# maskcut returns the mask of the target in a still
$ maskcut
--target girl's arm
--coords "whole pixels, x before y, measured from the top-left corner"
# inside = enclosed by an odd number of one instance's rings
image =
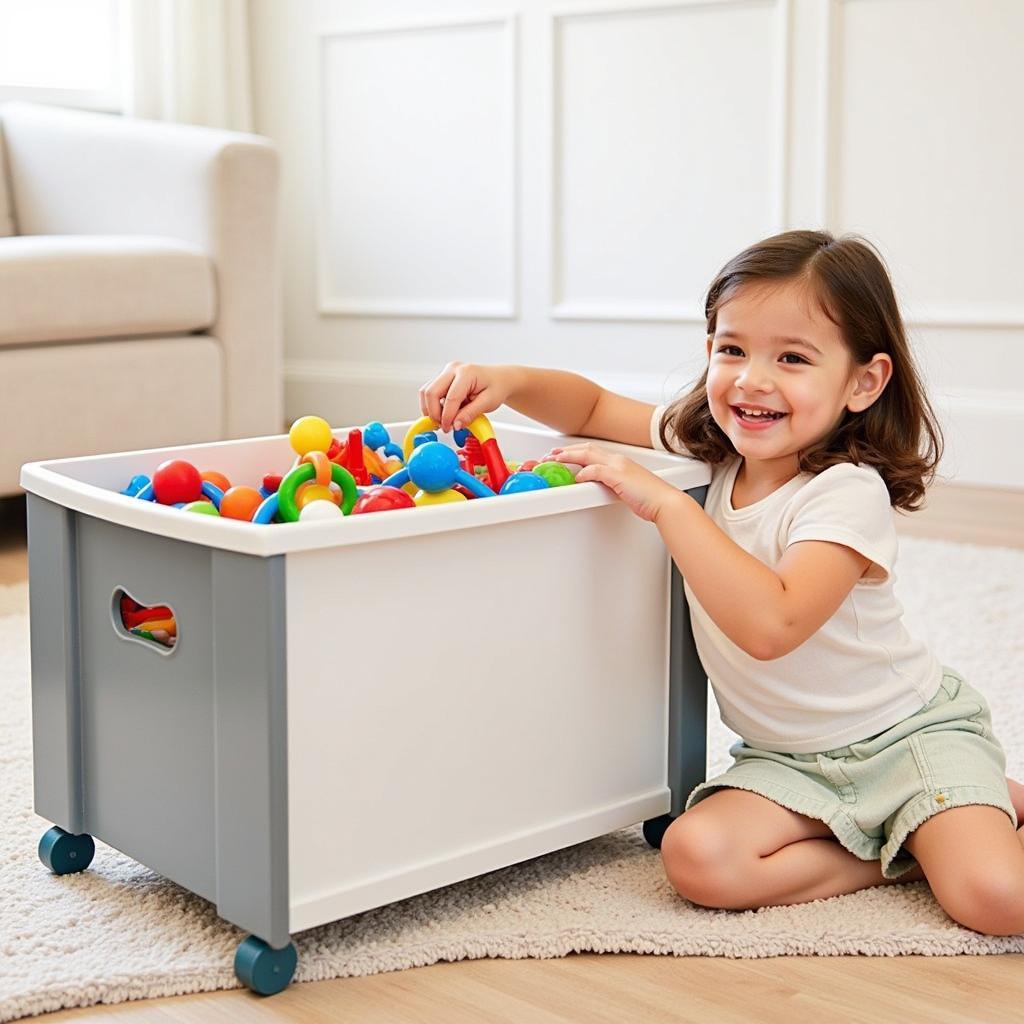
[[[654,406],[616,394],[579,375],[565,371],[518,366],[482,366],[457,363],[448,364],[442,372],[420,390],[421,411],[439,422],[444,431],[464,427],[477,416],[491,411],[504,404],[565,434],[593,437],[650,447],[649,426]]]
[[[774,570],[747,552],[721,530],[695,500],[631,460],[585,442],[552,451],[560,461],[584,465],[577,477],[577,482],[598,481],[605,484],[640,517],[655,523],[671,556],[704,609],[727,637],[757,660],[772,660],[788,654],[815,633],[835,612],[871,563],[869,559],[845,545],[822,541],[805,541],[791,544]]]
[[[872,561],[846,545],[823,541],[801,541],[788,547],[774,570],[747,552],[726,535],[691,496],[673,489],[653,519],[671,556],[704,609],[727,637],[757,660],[772,660],[786,655],[806,641],[832,617]]]

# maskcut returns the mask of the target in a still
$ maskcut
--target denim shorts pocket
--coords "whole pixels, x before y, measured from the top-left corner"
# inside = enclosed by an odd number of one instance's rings
[[[853,781],[844,769],[842,761],[820,753],[816,759],[819,770],[824,778],[833,786],[843,803],[848,804],[855,804],[857,800],[857,791]]]

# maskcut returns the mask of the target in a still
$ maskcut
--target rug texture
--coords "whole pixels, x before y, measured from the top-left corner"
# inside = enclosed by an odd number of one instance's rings
[[[677,897],[666,882],[659,858],[634,827],[543,857],[297,935],[297,982],[369,974],[468,958],[551,958],[578,951],[762,957],[785,955],[934,955],[1024,952],[1024,937],[986,937],[957,926],[937,905],[925,883],[876,888],[804,905],[739,912],[702,909]],[[0,1022],[63,1008],[238,987],[231,964],[242,932],[217,918],[214,907],[101,843],[89,871],[59,878],[49,874],[36,858],[36,843],[49,824],[32,813],[27,587],[0,589]],[[928,641],[943,662],[963,672],[990,700],[997,734],[1007,751],[1009,774],[1024,777],[1024,551],[904,539],[897,586],[911,630]],[[720,724],[713,704],[709,716],[709,772],[725,768],[733,736]]]

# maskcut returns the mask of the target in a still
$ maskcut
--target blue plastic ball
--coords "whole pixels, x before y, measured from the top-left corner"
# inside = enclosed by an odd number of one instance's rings
[[[470,431],[468,429],[464,428],[456,431],[453,433],[454,442],[458,448],[464,446],[470,435]]]
[[[426,492],[436,493],[453,487],[459,467],[458,458],[455,452],[445,444],[435,441],[422,443],[411,455],[407,467],[410,478],[415,485]]]
[[[530,471],[521,471],[512,474],[508,477],[498,493],[502,495],[519,493],[550,488],[548,482],[542,477]]]

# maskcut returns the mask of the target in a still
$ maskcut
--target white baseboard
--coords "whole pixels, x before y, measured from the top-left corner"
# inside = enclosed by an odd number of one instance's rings
[[[440,369],[437,364],[347,362],[338,360],[290,360],[285,366],[286,414],[289,422],[303,414],[319,414],[337,426],[369,422],[407,419],[418,414],[418,388]],[[972,390],[946,391],[933,397],[946,437],[946,454],[939,472],[942,479],[964,485],[1024,489],[1024,445],[1016,439],[1024,438],[1024,393],[1017,391]],[[587,368],[577,368],[603,386],[656,404],[668,399],[662,374],[622,374],[588,373]],[[508,409],[500,415],[510,422],[526,422],[525,418]]]

